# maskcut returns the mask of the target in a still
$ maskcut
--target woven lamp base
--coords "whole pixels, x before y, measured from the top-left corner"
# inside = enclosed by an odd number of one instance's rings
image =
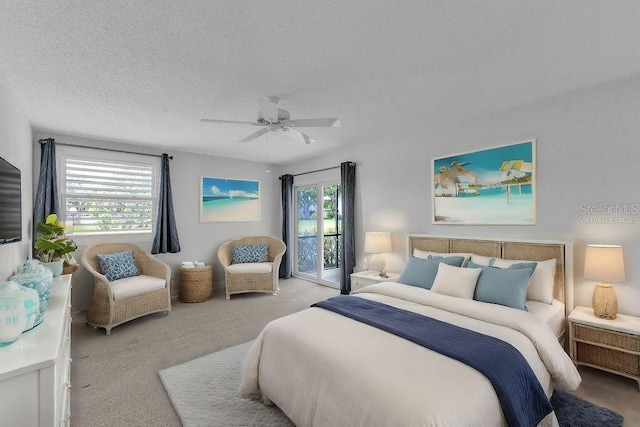
[[[617,317],[618,309],[618,304],[616,295],[612,285],[604,283],[597,283],[594,289],[592,300],[592,304],[595,315],[600,318],[609,319],[614,319]]]

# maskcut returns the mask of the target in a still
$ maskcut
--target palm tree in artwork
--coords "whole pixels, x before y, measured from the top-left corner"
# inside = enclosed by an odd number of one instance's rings
[[[478,179],[477,175],[464,167],[472,162],[459,163],[453,160],[449,166],[441,166],[438,173],[434,175],[434,189],[441,189],[440,195],[446,195],[447,189],[451,189],[450,185],[453,185],[454,196],[458,197],[458,186],[461,182],[460,177],[463,176],[467,177],[472,183],[476,183]]]

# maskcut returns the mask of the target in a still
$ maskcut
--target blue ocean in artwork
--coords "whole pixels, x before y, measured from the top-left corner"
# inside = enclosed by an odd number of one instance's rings
[[[201,220],[206,221],[253,221],[260,219],[259,204],[259,181],[245,181],[203,177],[202,182],[201,207]]]
[[[535,224],[534,187],[534,140],[434,160],[434,221],[439,222],[455,222],[472,224]]]

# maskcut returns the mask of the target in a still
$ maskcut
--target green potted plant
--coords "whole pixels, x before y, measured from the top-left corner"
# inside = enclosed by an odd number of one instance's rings
[[[35,257],[54,271],[54,277],[61,274],[64,267],[78,266],[71,253],[77,249],[77,245],[74,240],[64,234],[65,230],[64,224],[57,222],[57,214],[51,214],[46,218],[45,222],[38,222],[36,226],[37,235],[34,245],[35,253]]]

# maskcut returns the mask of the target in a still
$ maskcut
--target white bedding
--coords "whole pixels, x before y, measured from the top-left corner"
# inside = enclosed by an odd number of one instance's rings
[[[248,353],[243,363],[241,394],[246,396],[259,391],[265,400],[275,403],[298,426],[452,426],[507,426],[492,384],[480,373],[464,364],[383,331],[320,308],[312,308],[275,320],[266,326]],[[364,287],[355,297],[367,298],[412,311],[499,338],[512,344],[524,355],[549,397],[555,384],[567,390],[576,390],[581,380],[578,372],[550,329],[534,316],[510,308],[442,295],[420,288],[389,282]],[[556,417],[551,414],[540,425],[557,425]]]
[[[566,322],[565,311],[565,304],[558,300],[554,299],[552,304],[548,304],[540,301],[526,300],[526,306],[530,313],[534,315],[548,325],[554,333],[558,339],[565,333],[565,326]]]

